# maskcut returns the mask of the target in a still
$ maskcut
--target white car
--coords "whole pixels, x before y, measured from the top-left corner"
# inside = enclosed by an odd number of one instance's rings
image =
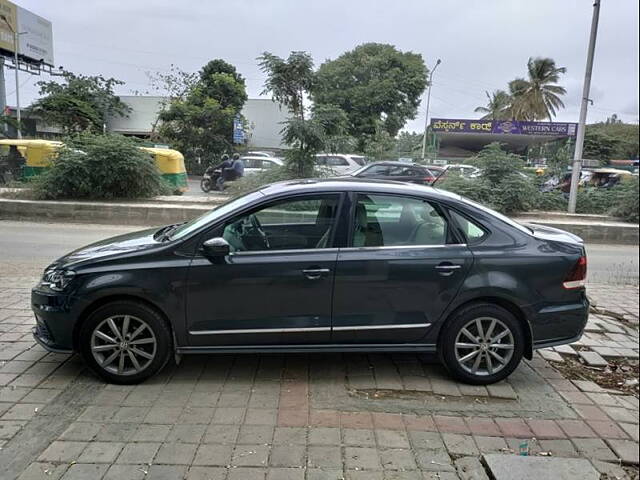
[[[444,173],[452,173],[457,174],[461,176],[470,178],[474,178],[478,177],[481,173],[480,169],[472,165],[460,164],[449,164],[444,167]]]
[[[244,175],[252,175],[258,173],[264,172],[277,167],[285,165],[282,159],[274,157],[250,156],[244,156],[240,158],[244,161]]]
[[[274,158],[274,156],[271,152],[263,151],[250,151],[246,153],[246,157],[261,157]]]
[[[347,154],[335,154],[323,153],[316,155],[315,165],[319,169],[325,171],[329,174],[337,176],[346,175],[366,165],[367,161],[366,157],[361,155]]]

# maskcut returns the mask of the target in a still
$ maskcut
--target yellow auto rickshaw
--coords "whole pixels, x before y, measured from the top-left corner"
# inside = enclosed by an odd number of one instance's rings
[[[25,161],[22,174],[25,178],[36,176],[51,165],[51,159],[57,155],[57,151],[63,146],[63,142],[37,139],[2,139],[0,142],[0,154],[4,156],[8,155],[12,147],[16,147],[19,153],[21,154]]]
[[[154,160],[164,179],[173,187],[175,192],[184,192],[188,190],[187,175],[183,156],[179,151],[166,148],[144,147],[139,147],[143,150],[149,153],[153,156]]]
[[[61,141],[14,139],[1,139],[0,144],[0,155],[7,155],[12,147],[15,147],[25,160],[22,177],[27,178],[40,174],[44,170],[51,166],[51,160],[56,156],[58,150],[65,145]],[[178,151],[166,148],[140,147],[144,151],[151,154],[164,179],[171,185],[176,193],[181,193],[188,190],[187,175],[183,155]]]

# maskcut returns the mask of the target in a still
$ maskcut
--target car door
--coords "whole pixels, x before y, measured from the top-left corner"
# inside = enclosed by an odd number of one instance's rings
[[[338,250],[331,247],[342,195],[337,193],[297,196],[273,201],[237,215],[202,236],[201,242],[220,236],[230,244],[231,254],[217,261],[198,256],[193,259],[189,272],[186,313],[190,344],[194,346],[305,344],[320,344],[330,341],[332,289]]]
[[[438,205],[421,198],[397,195],[358,193],[352,202],[350,246],[339,250],[334,289],[332,342],[339,344],[360,343],[420,343],[428,333],[431,326],[439,320],[441,314],[455,296],[472,264],[473,258],[469,249],[457,239],[456,234],[450,226],[446,212]]]

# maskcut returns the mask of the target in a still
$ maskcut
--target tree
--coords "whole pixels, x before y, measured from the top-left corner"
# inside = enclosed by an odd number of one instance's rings
[[[314,82],[313,61],[308,53],[300,51],[292,51],[286,60],[265,51],[258,59],[260,68],[267,76],[262,94],[271,94],[274,101],[288,108],[294,117],[304,119],[304,97],[310,90]]]
[[[158,115],[162,123],[159,129],[159,135],[185,154],[188,168],[191,172],[202,166],[198,160],[211,161],[220,154],[232,148],[233,119],[239,114],[247,98],[244,78],[236,72],[235,67],[222,60],[212,60],[200,70],[197,81],[187,89],[184,94],[171,100],[169,106]]]
[[[510,117],[511,96],[503,90],[496,90],[490,94],[489,92],[485,91],[488,101],[486,106],[479,106],[473,111],[486,114],[481,119],[502,120],[509,119]]]
[[[512,99],[511,104],[511,118],[518,120],[540,120],[547,119],[552,120],[559,108],[563,108],[564,104],[560,97],[566,93],[566,88],[557,85],[561,74],[567,73],[565,67],[556,67],[554,59],[537,57],[539,58],[529,58],[527,65],[527,79],[517,78],[509,83],[509,92]]]
[[[606,161],[612,159],[631,159],[638,158],[639,153],[640,135],[637,124],[630,124],[622,123],[615,115],[603,122],[587,125],[585,133],[584,158],[602,160]]]
[[[287,167],[299,177],[307,177],[314,174],[314,155],[332,145],[333,140],[344,139],[347,120],[345,113],[335,105],[324,105],[316,104],[309,119],[305,115],[304,99],[314,82],[313,61],[307,52],[293,51],[286,60],[267,52],[258,58],[260,68],[267,76],[264,86],[263,94],[271,94],[273,100],[288,108],[293,117],[284,122],[282,131],[283,141],[292,148],[286,152]]]
[[[46,123],[59,126],[68,134],[83,131],[102,132],[107,116],[126,116],[131,109],[114,94],[114,87],[125,83],[113,78],[106,78],[100,75],[96,76],[77,75],[66,70],[62,74],[62,82],[54,81],[40,81],[36,83],[40,88],[39,94],[44,96],[35,101],[29,109],[33,114],[39,116]]]
[[[357,139],[361,151],[364,147],[367,138],[376,135],[377,130],[381,128],[392,137],[396,136],[407,120],[415,118],[422,94],[427,86],[427,69],[421,55],[410,52],[401,52],[391,45],[374,43],[365,43],[333,60],[327,61],[320,66],[311,92],[313,101],[317,104],[336,105],[346,112],[349,122],[349,134]]]

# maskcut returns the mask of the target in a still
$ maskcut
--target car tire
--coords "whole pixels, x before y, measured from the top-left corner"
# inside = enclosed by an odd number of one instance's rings
[[[171,333],[167,323],[157,311],[141,302],[124,300],[110,303],[100,307],[91,313],[81,327],[78,339],[78,349],[85,361],[95,373],[110,383],[121,384],[137,384],[149,378],[161,370],[167,363],[172,348]]]
[[[507,377],[516,369],[524,354],[525,338],[521,322],[509,311],[497,305],[488,303],[477,303],[465,307],[458,311],[444,324],[438,347],[440,356],[446,368],[454,378],[465,383],[476,385],[486,385],[495,383]]]

